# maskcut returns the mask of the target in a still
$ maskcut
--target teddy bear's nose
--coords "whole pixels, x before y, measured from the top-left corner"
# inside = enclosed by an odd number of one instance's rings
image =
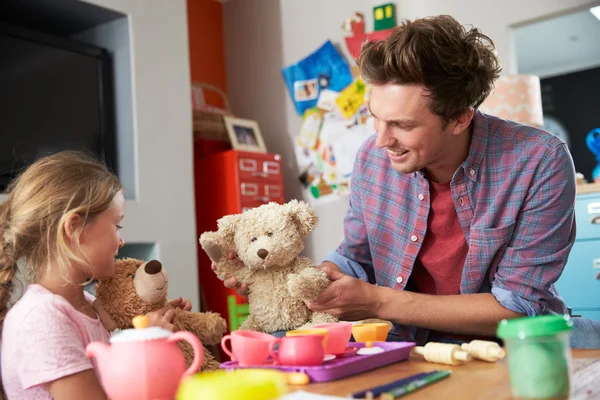
[[[262,259],[264,259],[268,256],[269,252],[265,249],[260,249],[257,251],[257,255]]]
[[[147,263],[145,267],[145,272],[151,275],[161,272],[162,267],[161,263],[155,260],[152,260]]]

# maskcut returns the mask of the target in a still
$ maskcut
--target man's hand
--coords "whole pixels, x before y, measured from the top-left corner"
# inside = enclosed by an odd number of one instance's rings
[[[174,316],[174,308],[167,306],[160,309],[146,314],[148,318],[149,322],[149,326],[153,326],[160,327],[169,331],[174,332],[176,327],[172,324]]]
[[[325,273],[332,282],[319,296],[315,301],[306,304],[311,310],[328,313],[344,320],[359,320],[375,317],[378,308],[381,302],[379,295],[378,287],[369,283],[344,274],[334,263],[325,263],[319,267]]]
[[[245,283],[239,283],[236,277],[228,278],[224,282],[225,287],[230,288],[236,288],[237,293],[242,296],[247,296],[248,292],[248,285]],[[235,259],[240,268],[245,267],[243,263],[237,256],[236,251],[230,251],[227,256],[228,260],[233,260]],[[214,272],[217,266],[213,261],[211,264],[211,268]]]
[[[192,307],[192,304],[190,300],[181,297],[174,299],[167,302],[167,306],[169,306],[173,308],[179,308],[185,311],[191,311]]]

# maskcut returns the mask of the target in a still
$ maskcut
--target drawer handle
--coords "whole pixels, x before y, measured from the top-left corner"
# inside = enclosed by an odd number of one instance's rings
[[[588,214],[600,214],[600,203],[596,203],[598,202],[594,203],[591,203],[587,205]]]
[[[593,268],[596,269],[600,269],[600,258],[597,258],[593,260]]]
[[[258,196],[260,197],[254,197],[254,200],[257,201],[263,202],[265,203],[269,202],[270,198],[268,197],[262,197]]]
[[[590,223],[593,224],[600,224],[600,214],[599,216],[595,216],[591,218]]]

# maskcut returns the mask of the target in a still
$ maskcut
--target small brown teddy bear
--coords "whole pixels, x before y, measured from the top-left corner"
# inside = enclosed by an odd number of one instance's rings
[[[314,300],[330,282],[325,273],[321,271],[307,258],[300,255],[304,248],[304,239],[316,226],[318,219],[313,209],[305,203],[293,200],[283,205],[272,202],[249,210],[241,214],[229,215],[219,219],[217,232],[204,232],[200,238],[200,244],[211,260],[215,262],[217,276],[222,280],[235,276],[239,281],[248,283],[249,316],[239,329],[271,333],[281,330],[296,329],[306,324],[335,322],[336,318],[329,314],[310,311],[303,300]],[[235,260],[227,260],[227,253],[234,249],[245,267],[240,268]]]
[[[167,302],[168,275],[166,270],[156,259],[146,262],[131,258],[124,258],[116,261],[116,275],[112,278],[100,281],[96,287],[96,296],[102,314],[110,318],[114,328],[123,329],[133,328],[132,319],[136,316],[163,308]],[[196,335],[205,346],[219,343],[226,330],[226,321],[218,314],[210,312],[204,313],[186,311],[176,308],[173,323],[177,330],[186,330]],[[219,368],[219,363],[205,347],[204,352],[204,359],[200,370],[214,370]],[[188,368],[193,360],[193,351],[190,345],[183,341],[177,342],[184,354]]]

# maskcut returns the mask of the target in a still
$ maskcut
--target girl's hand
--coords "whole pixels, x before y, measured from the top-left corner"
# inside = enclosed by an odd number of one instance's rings
[[[168,301],[166,305],[175,308],[179,308],[185,311],[191,311],[192,307],[192,304],[190,300],[181,297]]]
[[[148,317],[149,322],[148,326],[153,326],[160,327],[169,331],[174,332],[176,327],[172,324],[175,313],[173,308],[168,306],[164,307],[155,311],[147,313],[145,317]]]

